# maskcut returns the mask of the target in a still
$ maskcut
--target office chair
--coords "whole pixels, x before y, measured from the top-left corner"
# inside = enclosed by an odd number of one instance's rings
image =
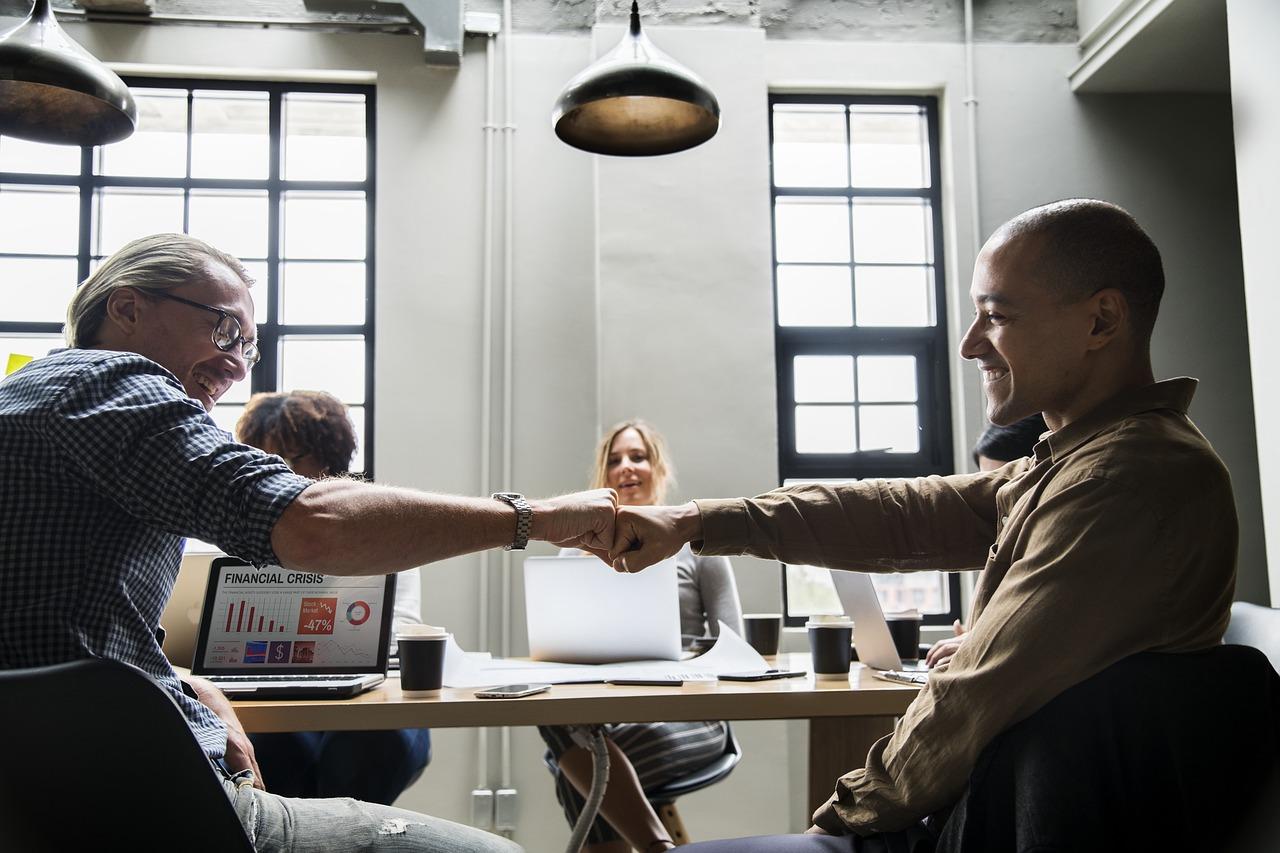
[[[674,802],[678,798],[714,784],[726,778],[741,759],[741,748],[730,726],[726,723],[727,738],[724,752],[709,764],[659,786],[645,789],[645,794],[672,840],[679,846],[689,843],[688,834]],[[544,755],[544,763],[554,776],[559,770],[553,754],[549,749]]]
[[[0,671],[0,731],[5,735],[4,760],[0,764],[0,850],[30,853],[121,847],[132,850],[177,850],[216,853],[252,853],[252,847],[229,800],[178,707],[165,691],[140,671],[116,661],[87,659],[40,668]]]
[[[677,798],[717,783],[727,777],[741,759],[741,749],[727,721],[725,751],[716,759],[709,764],[660,786],[644,791],[674,843],[681,845],[689,843],[689,837],[675,804]]]
[[[1124,659],[1068,690],[993,740],[979,756],[966,791],[950,811],[936,846],[937,853],[1020,853],[1031,850],[1258,851],[1250,839],[1273,836],[1280,779],[1280,678],[1257,649],[1236,645],[1224,645],[1196,652],[1176,654],[1143,653]]]
[[[1254,647],[1264,653],[1274,669],[1280,672],[1280,608],[1272,608],[1238,601],[1232,604],[1230,621],[1224,636],[1224,643]]]

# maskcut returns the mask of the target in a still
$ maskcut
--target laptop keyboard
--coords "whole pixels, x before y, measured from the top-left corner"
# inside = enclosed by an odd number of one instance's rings
[[[276,675],[216,675],[206,676],[207,680],[217,683],[221,682],[250,683],[276,682],[299,683],[348,680],[365,677],[353,675],[316,674],[304,675],[290,675],[278,674]]]

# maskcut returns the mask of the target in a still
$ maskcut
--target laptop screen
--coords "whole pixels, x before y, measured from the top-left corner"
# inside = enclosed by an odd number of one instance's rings
[[[259,569],[236,558],[219,558],[212,563],[205,597],[193,668],[195,674],[293,674],[310,673],[347,674],[385,672],[393,607],[396,576],[345,577],[273,567]]]

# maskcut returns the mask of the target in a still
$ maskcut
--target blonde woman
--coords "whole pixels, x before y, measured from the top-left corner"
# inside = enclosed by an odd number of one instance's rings
[[[671,849],[674,845],[644,794],[644,789],[660,785],[710,763],[724,752],[728,732],[724,722],[608,724],[605,728],[610,756],[609,782],[600,812],[592,826],[584,849],[593,853],[624,853],[632,849],[648,853]],[[661,435],[644,421],[632,420],[615,425],[603,437],[595,457],[592,486],[614,488],[622,506],[663,504],[668,488],[674,483],[674,470]],[[726,557],[696,557],[687,544],[676,557],[682,634],[686,648],[702,637],[717,637],[721,620],[741,634],[741,607],[732,570]],[[556,792],[570,824],[574,824],[584,805],[584,793],[590,789],[592,770],[591,754],[573,741],[566,726],[552,726],[539,729],[557,763]]]

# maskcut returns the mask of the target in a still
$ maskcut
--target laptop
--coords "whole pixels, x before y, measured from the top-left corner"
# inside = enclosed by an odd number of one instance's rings
[[[555,557],[527,557],[523,565],[530,656],[536,660],[569,663],[605,663],[644,660],[680,660],[682,649],[676,560],[672,557],[637,573],[616,573],[594,556],[559,556]]]
[[[868,666],[876,677],[895,682],[922,685],[927,682],[928,668],[922,664],[906,664],[899,656],[888,627],[870,575],[856,572],[832,570],[830,574],[845,613],[854,621],[854,644],[860,661]]]
[[[309,698],[347,698],[379,685],[386,678],[396,576],[345,577],[273,567],[258,569],[237,558],[225,557],[212,561],[202,609],[192,673],[208,679],[231,697],[245,699]]]

